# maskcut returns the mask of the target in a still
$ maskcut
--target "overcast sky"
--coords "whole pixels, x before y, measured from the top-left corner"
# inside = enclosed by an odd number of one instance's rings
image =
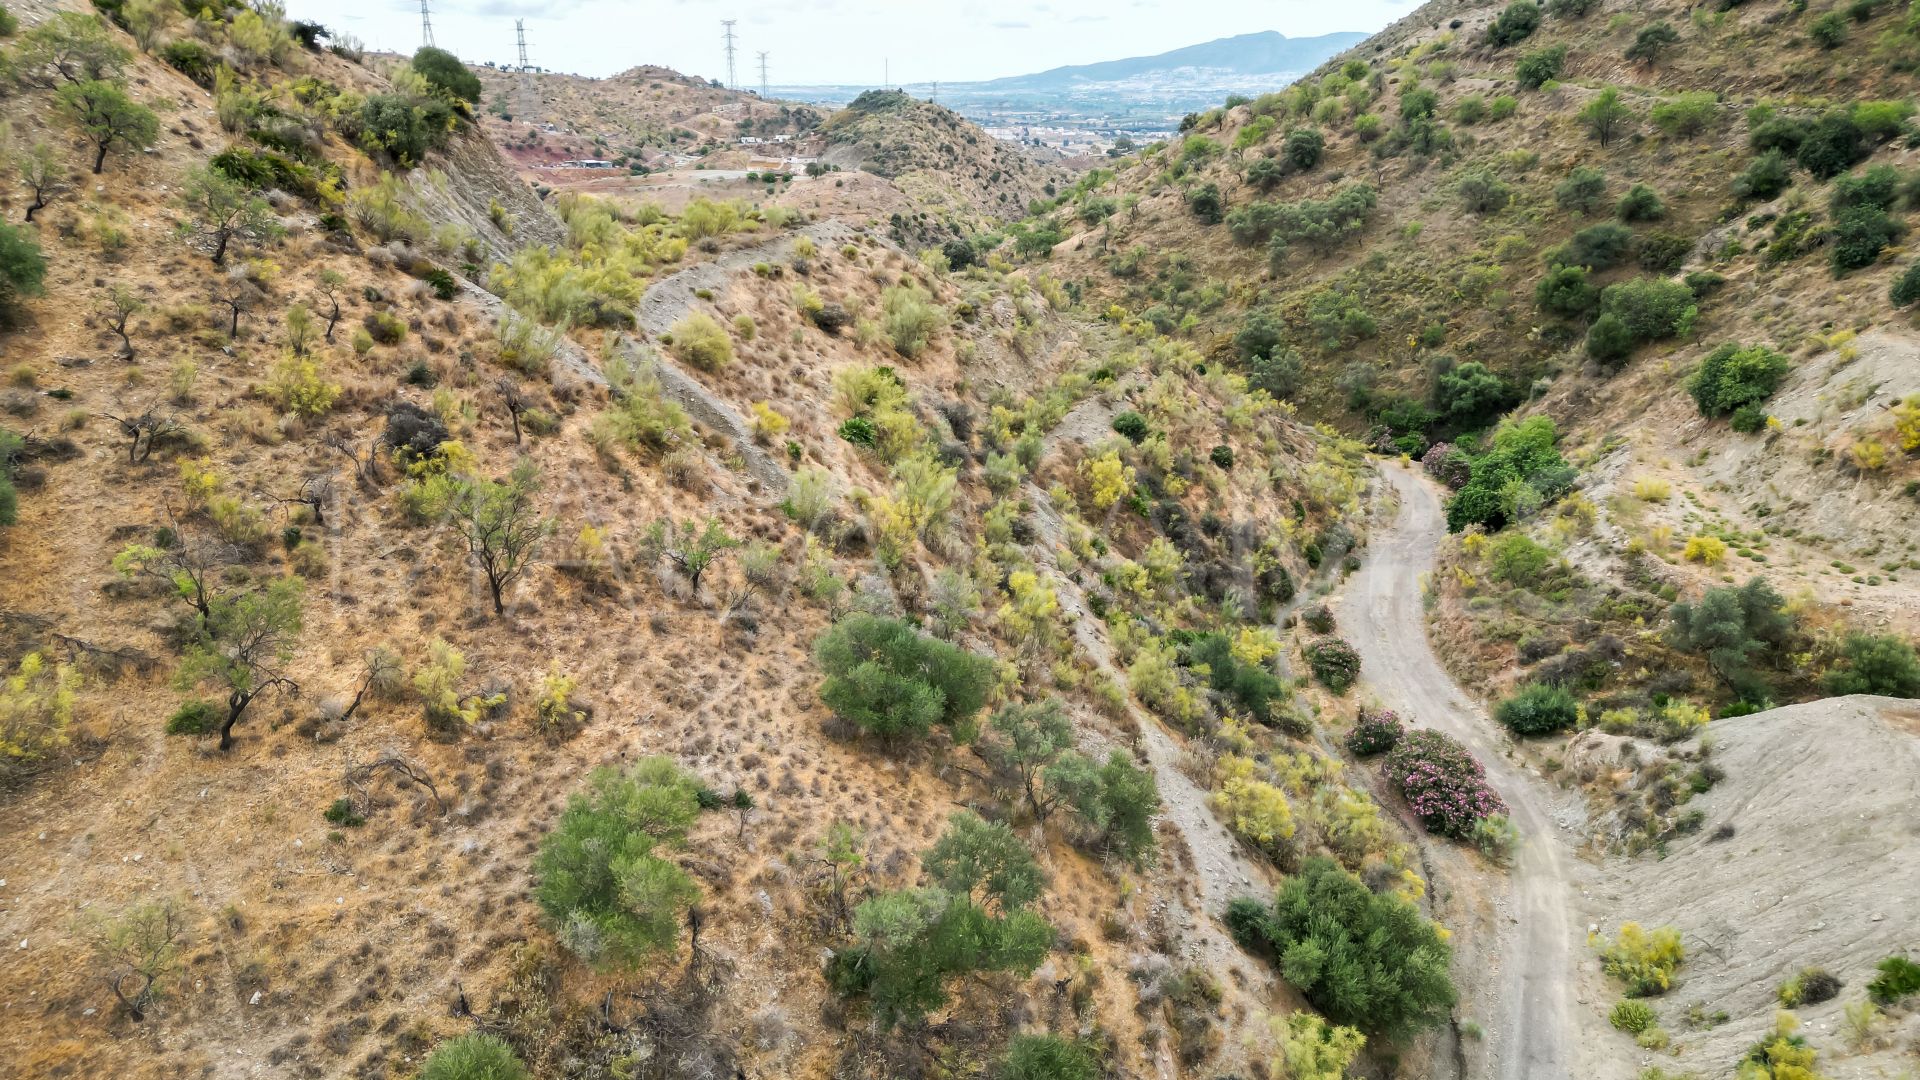
[[[1234,34],[1272,30],[1294,37],[1341,31],[1373,31],[1413,9],[1413,0],[1352,0],[1337,4],[1308,0],[760,0],[659,0],[647,4],[606,0],[431,0],[436,43],[473,62],[514,63],[514,19],[526,19],[531,63],[552,70],[601,77],[647,62],[706,77],[725,78],[721,19],[736,18],[738,79],[744,87],[758,84],[757,52],[767,50],[771,84],[881,84],[889,60],[892,82],[968,81],[1031,73],[1052,67],[1153,54]],[[409,53],[421,43],[418,0],[289,0],[290,14],[353,34],[371,48]]]

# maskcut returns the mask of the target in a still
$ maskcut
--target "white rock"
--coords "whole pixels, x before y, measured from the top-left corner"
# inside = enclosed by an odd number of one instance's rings
[[[257,990],[250,996],[249,1004],[255,1006],[259,1005],[263,998],[263,993]]]

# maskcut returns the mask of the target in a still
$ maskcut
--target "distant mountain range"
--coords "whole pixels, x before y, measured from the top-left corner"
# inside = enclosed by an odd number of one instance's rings
[[[1330,57],[1367,38],[1367,33],[1344,32],[1294,39],[1272,30],[1223,38],[1154,55],[1055,68],[1043,72],[969,84],[969,90],[1039,92],[1065,90],[1091,83],[1113,83],[1166,73],[1196,70],[1244,75],[1297,74],[1311,70]]]

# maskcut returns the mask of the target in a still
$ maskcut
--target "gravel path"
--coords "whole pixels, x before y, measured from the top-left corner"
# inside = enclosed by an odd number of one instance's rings
[[[1369,556],[1350,581],[1338,609],[1339,626],[1362,656],[1363,690],[1416,725],[1439,729],[1465,743],[1486,766],[1488,778],[1509,805],[1510,816],[1524,838],[1511,871],[1506,924],[1498,950],[1499,970],[1486,975],[1496,986],[1486,1028],[1491,1075],[1501,1080],[1572,1080],[1575,1054],[1571,1040],[1576,976],[1572,948],[1581,929],[1572,913],[1570,870],[1573,858],[1535,781],[1506,759],[1503,734],[1449,677],[1434,655],[1427,636],[1422,587],[1445,527],[1439,496],[1423,478],[1394,463],[1380,469],[1400,503],[1393,520],[1376,526],[1370,537]]]

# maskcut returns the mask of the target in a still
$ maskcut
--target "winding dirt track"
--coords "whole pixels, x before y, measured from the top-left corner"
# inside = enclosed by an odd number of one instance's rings
[[[1404,466],[1388,463],[1380,471],[1399,499],[1392,523],[1375,524],[1367,557],[1347,586],[1339,612],[1341,631],[1362,655],[1363,690],[1416,725],[1442,730],[1466,744],[1485,765],[1488,778],[1505,800],[1523,839],[1511,871],[1508,911],[1497,953],[1500,970],[1483,976],[1496,982],[1486,1033],[1492,1076],[1502,1080],[1572,1080],[1574,1064],[1574,964],[1570,954],[1575,932],[1569,871],[1573,856],[1558,833],[1536,781],[1508,762],[1499,729],[1454,682],[1437,660],[1427,636],[1422,589],[1445,528],[1440,499],[1428,482]]]

